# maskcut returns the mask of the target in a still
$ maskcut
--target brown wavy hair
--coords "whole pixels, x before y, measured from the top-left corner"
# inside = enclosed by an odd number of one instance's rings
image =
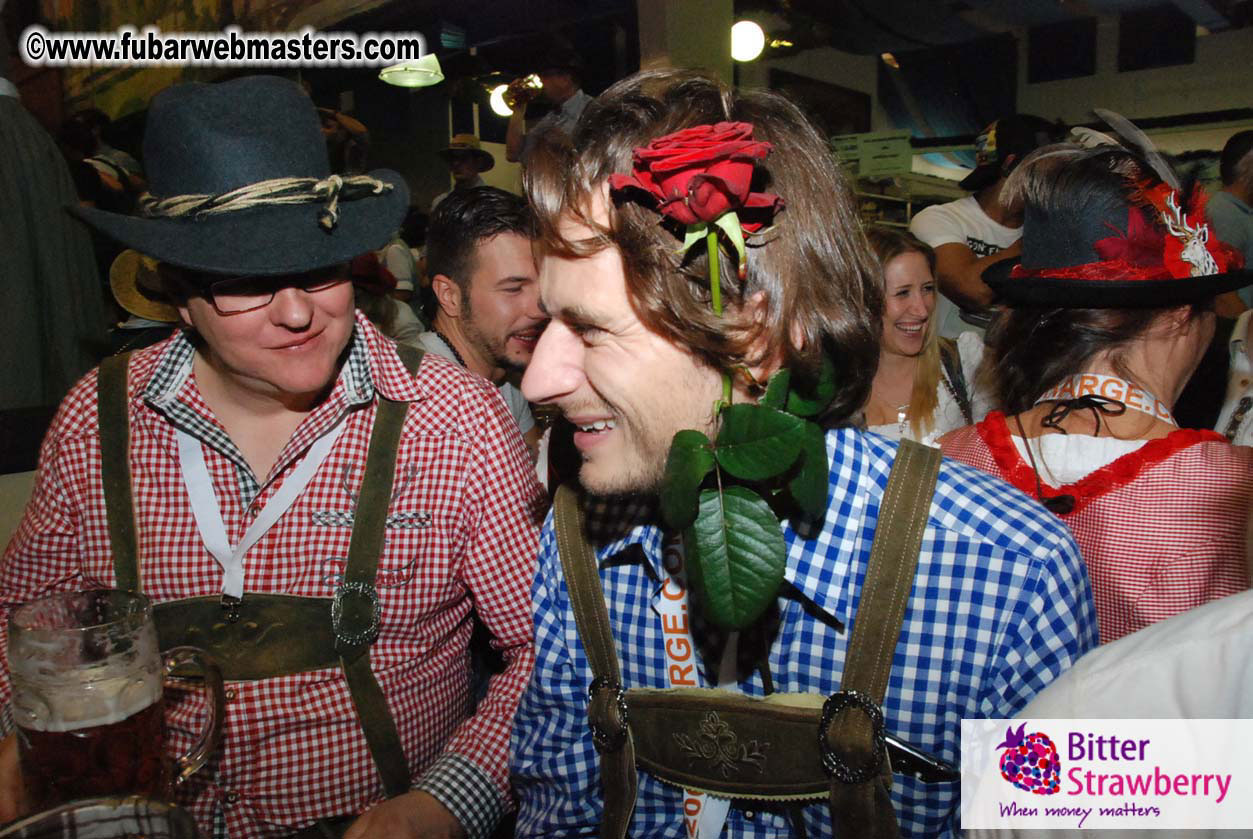
[[[703,74],[679,69],[642,72],[615,84],[589,105],[570,140],[550,131],[528,159],[525,187],[536,214],[543,249],[567,257],[587,257],[607,247],[618,247],[623,259],[628,296],[637,316],[651,330],[688,349],[717,370],[732,371],[773,358],[791,370],[794,382],[814,379],[825,355],[835,364],[837,391],[823,418],[828,426],[848,422],[859,412],[868,395],[877,362],[883,300],[878,265],[864,238],[852,192],[823,138],[791,102],[774,93],[736,91]],[[731,314],[758,293],[765,295],[764,316],[754,321],[714,315],[710,308],[707,249],[694,246],[685,257],[678,253],[683,230],[629,194],[614,195],[607,226],[592,221],[591,208],[611,173],[631,173],[633,148],[684,128],[724,121],[746,121],[754,126],[754,138],[774,144],[770,156],[758,166],[751,189],[781,195],[786,203],[771,227],[747,238],[746,277],[738,279],[733,252],[724,246],[720,255],[722,294]],[[573,241],[561,237],[556,224],[565,215],[594,231],[591,238]]]

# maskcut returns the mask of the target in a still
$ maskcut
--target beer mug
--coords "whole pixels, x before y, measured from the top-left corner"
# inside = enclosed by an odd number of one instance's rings
[[[173,784],[183,781],[203,765],[220,742],[224,702],[221,672],[202,650],[180,646],[161,654],[149,602],[142,594],[113,590],[95,590],[55,595],[17,607],[9,619],[8,655],[12,684],[12,712],[18,738],[19,758],[29,806],[38,811],[72,799],[133,794],[159,800],[170,798]],[[164,751],[163,687],[167,674],[189,663],[203,672],[209,708],[204,730],[189,752],[175,760],[173,778]]]
[[[502,99],[511,110],[521,104],[530,103],[539,93],[543,87],[540,77],[536,73],[516,79],[509,84],[502,95]]]
[[[138,797],[100,798],[73,802],[21,819],[0,830],[0,839],[202,839],[194,822],[187,812],[175,806]]]

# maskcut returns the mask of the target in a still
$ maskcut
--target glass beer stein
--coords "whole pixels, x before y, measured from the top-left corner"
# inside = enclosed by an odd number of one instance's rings
[[[101,798],[76,801],[22,819],[0,829],[0,839],[202,839],[189,813],[173,805],[137,797],[122,798]]]
[[[169,800],[173,785],[189,777],[204,764],[220,742],[223,706],[222,674],[204,652],[187,646],[160,653],[149,600],[144,595],[114,590],[96,590],[55,595],[17,607],[9,619],[8,655],[12,684],[12,708],[18,739],[20,765],[30,808],[38,811],[69,800],[100,796],[135,794],[158,800]],[[203,674],[209,712],[201,735],[190,751],[173,762],[173,773],[164,753],[163,690],[165,679],[175,668],[195,664]]]

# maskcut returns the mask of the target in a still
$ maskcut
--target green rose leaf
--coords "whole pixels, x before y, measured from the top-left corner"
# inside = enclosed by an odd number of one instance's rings
[[[812,518],[819,518],[825,513],[829,479],[829,468],[824,431],[813,422],[805,422],[803,442],[798,470],[789,483],[789,490],[793,499],[803,512]]]
[[[704,240],[708,231],[708,224],[704,222],[697,222],[697,223],[686,226],[685,237],[684,241],[679,250],[679,254],[686,254],[689,249],[694,245]]]
[[[785,409],[790,383],[790,371],[786,368],[781,368],[770,377],[765,393],[760,404],[767,407],[781,410]]]
[[[835,368],[830,358],[824,356],[817,381],[803,392],[794,387],[789,394],[786,410],[790,413],[803,417],[817,416],[826,408],[835,394]]]
[[[699,513],[684,539],[692,585],[704,604],[706,617],[716,625],[731,630],[746,628],[759,617],[775,597],[783,579],[786,560],[786,546],[778,521],[764,500],[747,487],[733,486],[722,492],[710,489],[701,492]]]
[[[660,496],[661,512],[668,526],[676,531],[688,528],[696,518],[699,499],[698,491],[701,483],[714,467],[714,458],[711,442],[705,434],[694,430],[682,430],[675,434],[668,454]]]
[[[719,217],[714,223],[718,228],[722,229],[727,236],[737,256],[737,266],[744,263],[745,247],[742,230],[738,217],[734,211],[728,211]]]
[[[762,405],[748,404],[738,404],[727,407],[722,414],[722,423],[714,453],[719,465],[734,476],[746,480],[762,480],[780,475],[793,465],[800,453],[804,438],[804,421],[797,417]]]

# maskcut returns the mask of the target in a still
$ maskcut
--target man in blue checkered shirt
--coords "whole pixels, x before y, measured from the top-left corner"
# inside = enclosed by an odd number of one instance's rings
[[[721,396],[721,371],[733,373],[734,402],[753,401],[774,369],[814,370],[824,352],[836,363],[837,392],[824,416],[830,466],[827,515],[819,522],[785,523],[786,580],[777,597],[777,626],[763,644],[771,685],[763,684],[762,670],[737,669],[737,688],[752,697],[775,691],[828,695],[837,691],[896,444],[854,428],[874,375],[882,302],[877,267],[864,241],[850,191],[822,140],[793,106],[774,94],[731,91],[712,80],[682,71],[656,71],[621,81],[590,106],[569,147],[550,146],[534,156],[528,170],[528,186],[545,234],[540,279],[542,304],[551,317],[522,384],[529,400],[556,406],[574,426],[588,521],[625,688],[667,688],[672,670],[663,638],[663,551],[672,537],[660,524],[656,499],[671,439],[681,428],[716,433],[711,407]],[[962,717],[1010,717],[1098,640],[1090,591],[1078,552],[1065,527],[1035,502],[989,475],[946,461],[940,470],[883,706],[889,734],[956,766]],[[588,689],[593,676],[575,625],[551,516],[543,533],[533,597],[538,662],[515,720],[511,769],[520,804],[517,835],[523,837],[596,836],[603,808],[597,755],[588,725]],[[753,139],[774,145],[752,181],[785,201],[769,228],[749,236],[744,275],[723,269],[723,318],[711,316],[707,266],[700,247],[681,257],[673,226],[660,221],[656,204],[608,188],[609,175],[632,172],[632,151],[683,128],[712,125],[705,145],[686,143],[685,161],[726,161],[736,153],[718,137],[726,121],[752,123]],[[795,835],[830,836],[833,830],[825,801],[798,808],[734,802],[724,820],[701,836],[770,837]],[[917,838],[957,832],[958,783],[926,783],[897,774],[891,794],[902,833]],[[683,791],[641,771],[629,836],[686,837]],[[700,672],[700,686],[727,685],[712,654]],[[727,188],[711,176],[701,186]]]

